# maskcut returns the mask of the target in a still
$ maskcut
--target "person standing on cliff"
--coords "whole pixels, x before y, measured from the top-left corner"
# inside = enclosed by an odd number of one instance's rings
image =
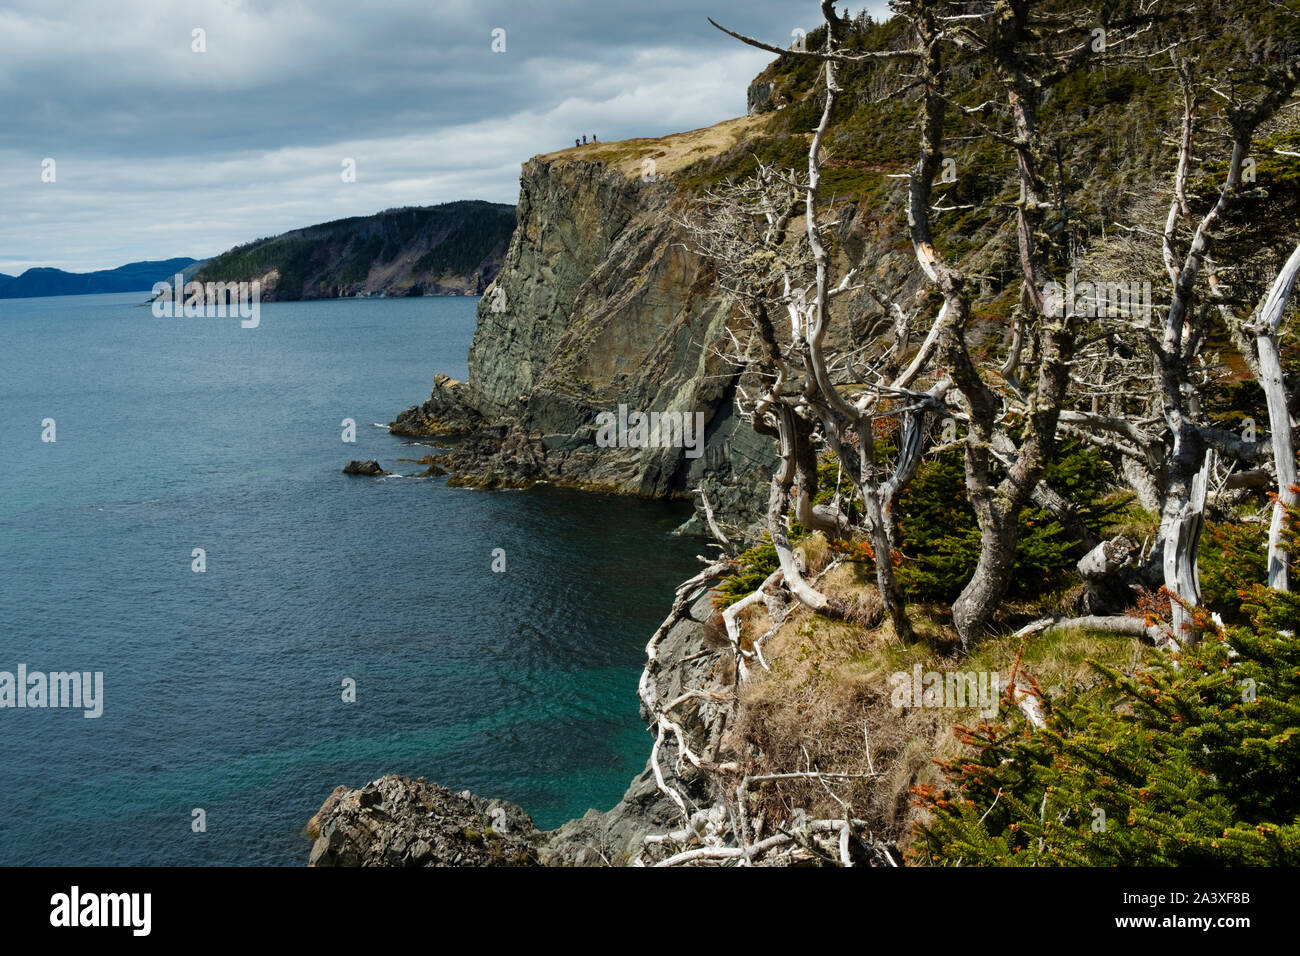
[[[597,139],[595,134],[593,133],[591,136],[591,141],[593,144],[597,142]]]
[[[575,138],[575,147],[579,147],[580,143],[579,139]]]
[[[585,145],[587,144],[587,138],[585,134],[582,137],[582,144]]]

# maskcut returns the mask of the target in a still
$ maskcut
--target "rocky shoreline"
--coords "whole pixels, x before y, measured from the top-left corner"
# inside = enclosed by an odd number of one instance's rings
[[[304,830],[314,840],[308,866],[626,866],[641,855],[646,835],[669,831],[682,823],[681,812],[659,787],[648,758],[645,769],[633,779],[620,802],[607,811],[592,810],[552,831],[539,831],[524,809],[505,801],[480,797],[467,791],[458,794],[426,780],[387,775],[358,788],[336,787]],[[661,705],[679,696],[686,688],[705,686],[718,677],[718,663],[726,657],[708,638],[706,623],[713,613],[711,592],[701,587],[691,596],[687,614],[672,624],[658,644],[650,688]],[[670,785],[697,803],[709,806],[706,781],[688,764],[676,768],[675,745],[669,744],[661,751],[660,762]],[[704,743],[717,736],[714,722],[698,716],[683,729]],[[642,718],[650,720],[643,703]]]
[[[427,400],[399,413],[389,427],[393,434],[419,439],[456,439],[438,461],[453,484],[484,488],[523,487],[538,481],[643,497],[698,499],[697,488],[704,487],[719,521],[740,535],[758,520],[773,465],[773,448],[734,412],[741,375],[720,357],[734,303],[718,288],[713,264],[693,251],[672,211],[681,196],[671,179],[647,181],[607,163],[557,155],[534,158],[522,166],[517,224],[500,272],[479,303],[467,382],[438,375]],[[623,407],[651,414],[684,416],[704,424],[696,446],[688,449],[685,442],[597,444],[598,417]],[[688,530],[707,533],[697,518]]]
[[[559,154],[533,158],[522,167],[517,222],[501,271],[479,303],[467,382],[437,375],[428,399],[395,415],[389,433],[441,445],[426,461],[431,475],[449,474],[449,484],[486,489],[524,487],[540,482],[635,496],[695,500],[696,514],[680,532],[708,535],[702,505],[704,496],[729,540],[740,542],[758,537],[775,457],[774,447],[734,410],[742,376],[721,358],[735,302],[718,284],[714,264],[694,252],[676,213],[683,194],[671,177],[643,177],[640,166]],[[490,810],[506,806],[408,779],[387,777],[357,789],[338,789],[313,819],[313,865],[375,865],[474,864],[492,849],[457,833],[484,834]],[[545,833],[511,809],[511,840],[502,843],[499,856],[530,866],[534,858],[515,844],[524,843],[542,865],[612,865],[652,861],[660,850],[643,839],[682,826],[683,813],[663,790],[649,760],[618,803]],[[677,598],[682,617],[664,624],[642,685],[642,717],[652,722],[646,699],[662,709],[686,692],[719,687],[732,663],[728,644],[711,643],[709,622],[718,623],[710,591],[702,587]],[[639,445],[606,447],[597,442],[598,417],[620,407],[689,417],[704,424],[696,448]],[[657,764],[671,790],[704,809],[714,804],[703,775],[678,757],[675,732],[660,746]],[[695,706],[674,712],[694,754],[716,754],[723,728],[710,706]],[[645,142],[646,151],[663,148],[666,141]]]

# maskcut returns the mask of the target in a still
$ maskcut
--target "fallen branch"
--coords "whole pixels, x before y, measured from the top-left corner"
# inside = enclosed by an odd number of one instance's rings
[[[1073,628],[1115,634],[1123,634],[1149,638],[1156,647],[1166,648],[1171,639],[1167,632],[1159,626],[1148,624],[1144,619],[1126,615],[1065,617],[1061,615],[1052,615],[1035,621],[1015,632],[1014,637],[1021,638],[1052,631]]]
[[[703,485],[696,488],[696,493],[700,496],[708,527],[723,548],[724,552],[729,555],[734,554],[735,548],[716,522],[714,512],[705,492]]]
[[[767,589],[776,585],[783,577],[783,571],[778,568],[763,581],[755,591],[726,608],[722,613],[725,627],[736,657],[738,678],[743,680],[746,676],[743,660],[745,656],[753,656],[755,652],[745,652],[741,646],[741,632],[739,616],[746,608],[765,598]],[[759,659],[765,669],[768,669],[760,654]]]
[[[1031,678],[1021,678],[1021,660],[1023,652],[1023,646],[1017,653],[1008,678],[1007,695],[1036,731],[1046,726],[1046,719],[1040,703],[1040,690]]]

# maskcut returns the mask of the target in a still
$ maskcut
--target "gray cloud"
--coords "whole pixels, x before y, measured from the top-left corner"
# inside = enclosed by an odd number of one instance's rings
[[[594,132],[604,140],[657,135],[704,126],[744,112],[746,83],[772,58],[722,35],[707,24],[706,15],[778,43],[818,20],[817,4],[808,0],[658,0],[654,2],[399,0],[378,4],[332,0],[192,0],[163,3],[145,0],[7,0],[0,22],[0,272],[14,274],[36,264],[80,271],[112,267],[136,259],[212,255],[236,243],[312,223],[396,206],[475,198],[514,202],[520,162]],[[343,183],[339,174],[345,156],[357,161],[357,183]],[[56,160],[57,183],[41,183],[41,160]],[[505,29],[506,53],[492,53],[492,30]],[[194,29],[204,29],[207,53],[192,52]]]

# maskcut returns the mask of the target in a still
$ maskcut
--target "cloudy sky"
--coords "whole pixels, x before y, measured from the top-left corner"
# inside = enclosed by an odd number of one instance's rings
[[[814,0],[152,0],[4,0],[0,13],[0,271],[13,276],[34,265],[84,271],[182,255],[205,258],[240,242],[343,216],[470,198],[515,203],[520,163],[533,155],[564,147],[584,132],[608,140],[692,130],[745,112],[745,85],[771,58],[712,29],[705,16],[772,42],[788,43],[794,29],[815,26],[820,13]],[[355,160],[356,182],[342,181],[345,159]],[[493,31],[504,30],[505,53],[493,52]],[[839,5],[857,11],[864,2]]]

